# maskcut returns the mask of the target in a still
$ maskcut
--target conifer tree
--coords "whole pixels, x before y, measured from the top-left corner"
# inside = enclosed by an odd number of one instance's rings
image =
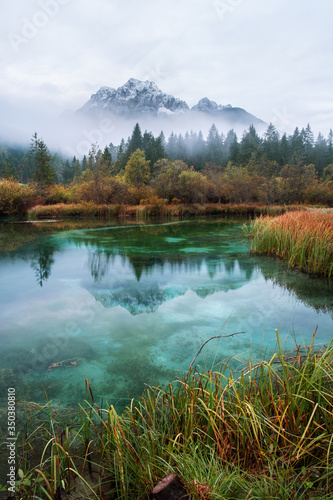
[[[52,158],[50,154],[46,145],[42,139],[38,139],[37,133],[35,133],[32,138],[30,148],[27,154],[28,161],[32,167],[33,171],[33,177],[36,182],[42,187],[51,185],[55,183],[55,173],[52,167],[51,162]]]

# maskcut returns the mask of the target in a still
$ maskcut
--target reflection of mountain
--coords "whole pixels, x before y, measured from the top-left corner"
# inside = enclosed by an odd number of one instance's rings
[[[247,254],[244,255],[243,259],[237,260],[235,256],[228,256],[224,258],[214,255],[203,256],[196,254],[191,256],[187,255],[177,256],[177,264],[168,255],[164,260],[159,254],[156,259],[151,255],[149,261],[140,264],[139,272],[136,266],[137,261],[123,255],[119,256],[98,251],[90,251],[88,260],[95,284],[87,283],[86,287],[95,298],[106,307],[113,307],[120,306],[126,309],[133,315],[156,311],[163,303],[183,295],[189,290],[193,291],[202,299],[217,292],[227,292],[232,289],[241,288],[250,278],[256,268]]]
[[[89,290],[95,298],[106,307],[113,307],[120,306],[127,310],[133,315],[144,313],[150,313],[154,312],[165,302],[179,296],[184,295],[186,291],[186,287],[178,286],[174,287],[170,286],[166,288],[159,287],[157,283],[150,285],[144,285],[144,286],[133,283],[132,285],[124,285],[119,283],[118,286],[111,285],[105,288],[100,287],[91,289]]]
[[[332,284],[324,279],[316,279],[295,271],[288,271],[286,266],[271,258],[250,256],[248,252],[248,242],[241,239],[240,224],[231,224],[222,218],[178,223],[140,226],[100,227],[102,222],[88,222],[91,227],[82,231],[83,221],[65,227],[21,225],[3,226],[0,239],[5,235],[6,243],[0,255],[28,261],[35,272],[38,284],[42,286],[50,276],[57,253],[68,244],[86,248],[88,252],[88,268],[93,279],[84,283],[85,288],[105,307],[121,306],[134,314],[156,311],[162,304],[191,290],[203,299],[212,294],[241,288],[254,275],[258,276],[262,273],[266,280],[270,279],[280,287],[285,288],[310,307],[322,312],[333,312]]]
[[[118,232],[106,231],[81,232],[80,239],[89,249],[89,265],[95,281],[93,286],[89,285],[89,292],[106,307],[120,306],[135,314],[156,311],[164,302],[180,296],[190,289],[203,299],[216,292],[239,288],[249,281],[256,271],[258,275],[262,272],[266,279],[272,279],[277,285],[287,289],[311,307],[324,312],[333,311],[333,304],[328,304],[326,298],[331,294],[327,283],[320,279],[316,280],[303,274],[292,271],[288,272],[285,265],[270,258],[249,257],[246,243],[241,239],[239,226],[216,220],[150,227],[130,228]],[[114,275],[118,265],[118,272],[121,276]],[[78,244],[78,233],[74,238]]]
[[[86,287],[93,296],[106,307],[122,306],[134,315],[144,312],[154,312],[165,302],[183,295],[190,289],[202,298],[217,292],[241,287],[251,276],[255,268],[247,253],[248,245],[241,240],[239,226],[222,220],[215,220],[162,225],[99,230],[68,233],[67,239],[78,246],[85,245],[89,250],[88,265],[95,284],[86,283]]]

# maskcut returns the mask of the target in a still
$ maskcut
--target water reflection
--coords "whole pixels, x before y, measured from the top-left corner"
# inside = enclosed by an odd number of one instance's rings
[[[318,336],[324,341],[331,337],[333,302],[332,289],[328,280],[314,279],[304,274],[290,271],[282,263],[270,258],[250,256],[248,241],[242,239],[240,225],[217,219],[134,227],[120,224],[108,227],[101,221],[86,221],[45,224],[16,224],[0,226],[0,278],[1,357],[0,388],[5,377],[14,377],[27,398],[44,400],[43,384],[49,396],[65,402],[81,401],[84,397],[84,380],[88,377],[97,395],[113,404],[142,392],[146,383],[155,384],[169,382],[176,370],[186,370],[205,340],[217,334],[225,323],[223,333],[246,332],[241,338],[228,339],[215,359],[217,345],[211,345],[212,358],[201,356],[199,361],[219,360],[233,355],[260,357],[275,340],[275,327],[285,338],[294,330],[299,337],[311,338],[316,326],[320,325]],[[66,362],[74,359],[77,365]],[[49,372],[50,365],[58,366]]]
[[[260,273],[268,280],[283,288],[317,311],[333,313],[332,282],[291,271],[274,259],[248,256],[248,242],[240,238],[240,225],[226,220],[213,219],[181,223],[139,226],[132,220],[128,226],[118,220],[109,222],[110,227],[105,227],[104,221],[68,221],[49,224],[2,224],[0,234],[0,258],[9,255],[12,261],[19,259],[29,262],[39,286],[44,286],[52,274],[52,268],[56,261],[56,253],[73,244],[77,248],[86,248],[88,255],[87,263],[93,282],[86,285],[90,293],[105,307],[114,307],[119,305],[134,314],[153,312],[164,302],[185,294],[189,288],[203,299],[217,292],[238,288]],[[204,269],[209,279],[201,282],[200,275]],[[177,282],[173,277],[186,276],[186,282]]]
[[[51,268],[55,261],[54,256],[56,249],[55,245],[47,244],[49,245],[41,244],[37,244],[35,248],[32,250],[31,267],[34,270],[36,279],[38,284],[42,287],[44,283],[48,280],[51,275]]]

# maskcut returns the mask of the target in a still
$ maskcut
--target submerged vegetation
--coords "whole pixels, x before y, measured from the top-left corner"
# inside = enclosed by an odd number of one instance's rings
[[[271,217],[259,218],[253,221],[250,226],[249,233],[252,239],[252,251],[256,253],[275,255],[281,258],[290,265],[311,273],[317,273],[331,277],[333,273],[333,211],[307,210],[308,211],[289,212],[277,217]]]
[[[187,376],[170,383],[166,389],[150,387],[120,415],[113,407],[101,408],[94,401],[92,389],[86,379],[86,399],[77,412],[67,410],[65,419],[49,402],[46,406],[27,404],[25,410],[24,434],[20,435],[17,490],[21,499],[42,498],[55,500],[63,490],[75,491],[80,498],[147,499],[156,484],[169,473],[176,473],[193,499],[208,500],[218,498],[251,500],[258,499],[287,500],[294,498],[299,500],[333,498],[332,470],[333,464],[332,442],[333,428],[333,346],[318,349],[313,342],[309,347],[297,345],[293,352],[285,352],[277,335],[278,350],[270,359],[256,364],[243,364],[238,359],[238,369],[233,370],[227,360],[206,373],[192,367]]]

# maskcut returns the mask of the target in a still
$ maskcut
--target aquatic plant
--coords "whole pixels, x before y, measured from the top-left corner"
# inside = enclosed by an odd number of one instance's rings
[[[252,251],[261,254],[275,255],[281,258],[290,265],[311,273],[317,273],[331,277],[333,269],[333,210],[305,210],[307,211],[289,212],[277,217],[262,217],[253,221],[250,226],[248,233],[252,240]]]
[[[243,364],[241,371],[233,371],[229,362],[223,362],[215,371],[199,372],[192,367],[186,377],[177,379],[164,389],[149,387],[141,397],[132,401],[120,415],[113,406],[103,408],[96,406],[90,384],[86,379],[86,400],[79,411],[66,410],[67,423],[49,402],[44,406],[26,403],[26,421],[28,426],[35,425],[35,429],[28,432],[19,448],[19,477],[16,488],[20,498],[56,498],[57,491],[83,488],[87,498],[103,498],[108,494],[117,499],[144,499],[149,497],[154,485],[171,472],[176,473],[193,499],[229,498],[266,500],[267,498],[287,500],[294,498],[301,500],[332,498],[333,436],[333,343],[320,349],[315,344],[315,335],[310,346],[296,344],[294,351],[285,352],[277,333],[277,351],[270,359],[254,364]],[[99,477],[93,488],[88,482],[89,469],[97,472]]]
[[[135,217],[141,219],[145,219],[149,217],[162,216],[166,218],[175,217],[182,217],[203,216],[218,215],[255,216],[263,214],[277,215],[292,210],[300,210],[300,206],[263,205],[257,204],[229,204],[215,203],[193,204],[165,204],[165,201],[156,196],[152,196],[142,200],[141,205],[119,204],[99,204],[92,202],[70,203],[60,203],[53,205],[38,205],[32,208],[28,214],[30,220],[34,220],[50,218],[53,219],[71,217]]]
[[[222,364],[219,371],[200,373],[192,369],[186,378],[169,385],[167,389],[150,388],[138,401],[134,401],[121,416],[111,406],[103,418],[104,431],[100,438],[104,456],[104,466],[111,477],[116,498],[147,498],[154,485],[171,471],[180,476],[187,490],[195,498],[251,498],[308,499],[317,494],[316,498],[324,498],[333,492],[331,479],[333,419],[331,409],[333,401],[333,350],[331,345],[321,352],[317,351],[313,342],[310,347],[297,346],[293,353],[285,354],[278,335],[279,351],[268,360],[244,367],[241,373],[233,373],[228,363]]]

